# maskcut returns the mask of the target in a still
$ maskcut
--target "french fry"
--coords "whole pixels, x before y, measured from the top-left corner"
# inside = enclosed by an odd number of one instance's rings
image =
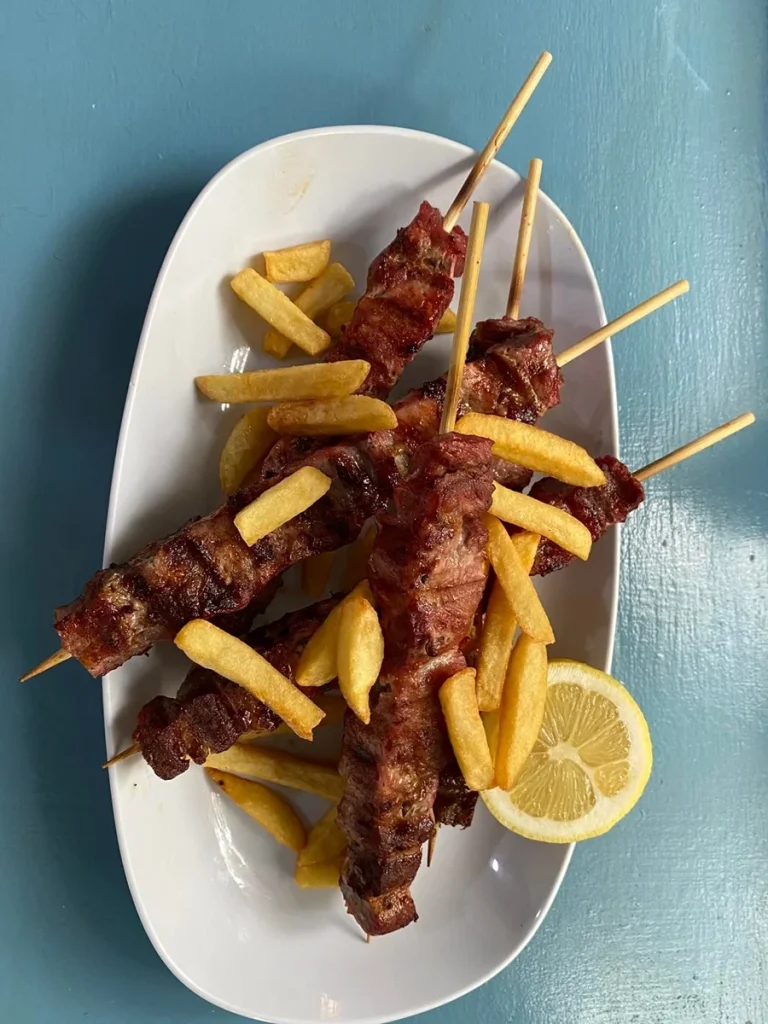
[[[441,685],[439,697],[452,747],[468,788],[474,791],[480,791],[494,787],[494,767],[484,727],[477,704],[475,670],[468,668],[453,675]]]
[[[357,304],[356,301],[348,301],[336,302],[329,310],[323,322],[323,326],[328,332],[332,338],[336,339],[341,336],[342,330],[352,318]]]
[[[347,845],[347,840],[336,821],[337,808],[335,804],[326,813],[311,829],[308,835],[306,844],[299,853],[298,862],[299,867],[328,862],[334,860],[345,852]]]
[[[341,263],[335,263],[328,267],[299,294],[294,301],[297,308],[314,322],[354,288],[354,280]],[[270,330],[263,341],[263,351],[283,359],[291,348],[291,339],[286,337],[276,330]]]
[[[498,720],[498,736],[495,755],[495,777],[497,787],[507,791],[511,790],[524,764],[533,750],[543,722],[547,689],[547,660],[546,647],[522,633],[516,643],[511,655]]]
[[[325,591],[328,585],[336,557],[336,551],[330,551],[306,558],[301,562],[301,581],[302,589],[308,596],[319,598]]]
[[[250,267],[236,274],[230,283],[236,294],[253,309],[275,329],[310,355],[317,356],[330,346],[330,336],[307,317],[289,297],[277,289],[277,287]]]
[[[364,360],[341,360],[336,362],[318,363],[239,373],[199,376],[195,378],[196,385],[204,396],[215,401],[225,403],[246,403],[268,401],[294,401],[325,398],[340,398],[352,394],[363,384],[370,370],[370,364]]]
[[[228,496],[234,493],[264,456],[276,439],[277,435],[268,425],[267,420],[269,409],[265,407],[257,407],[243,415],[236,423],[225,444],[220,457],[219,470],[221,487],[224,494]]]
[[[344,604],[355,596],[362,596],[373,604],[369,583],[365,579],[342,601],[335,607],[307,643],[301,656],[295,674],[296,681],[299,686],[308,687],[322,686],[337,678],[338,633]]]
[[[338,694],[320,693],[310,699],[326,714],[317,728],[322,728],[340,724],[343,720],[347,707],[346,701]],[[238,743],[249,743],[271,737],[276,736],[293,735],[292,731],[282,722],[276,729],[250,730],[239,737]]]
[[[484,619],[479,648],[477,668],[477,700],[480,711],[496,711],[500,705],[509,660],[517,624],[514,613],[501,583],[497,578],[493,584]],[[515,547],[526,572],[530,573],[539,543],[539,536],[529,533],[520,533],[512,536],[511,541]]]
[[[566,511],[531,497],[509,489],[495,483],[490,513],[503,521],[520,527],[527,531],[547,538],[584,561],[589,557],[592,544],[592,536],[586,526]]]
[[[371,521],[357,540],[350,548],[347,556],[342,585],[342,591],[350,591],[360,582],[367,578],[368,568],[368,562],[377,534],[377,526]]]
[[[267,279],[274,283],[307,282],[318,276],[326,267],[330,258],[331,240],[325,239],[295,245],[282,249],[263,252]]]
[[[237,743],[224,752],[209,754],[205,762],[205,768],[215,768],[232,774],[254,778],[323,797],[335,801],[340,800],[344,790],[344,781],[334,765],[310,761],[271,747],[264,747]]]
[[[511,538],[500,521],[493,516],[487,515],[486,522],[489,534],[488,555],[494,571],[504,590],[513,612],[522,632],[545,644],[554,643],[554,635],[549,621],[529,575]]]
[[[339,855],[334,861],[303,866],[297,866],[295,874],[295,881],[300,888],[334,888],[338,887],[341,869],[343,865],[344,857]]]
[[[603,485],[606,481],[604,473],[584,449],[572,442],[536,427],[501,417],[471,412],[461,418],[456,427],[456,432],[486,437],[494,441],[493,454],[505,460],[554,477],[568,484],[590,487]]]
[[[234,524],[247,546],[252,546],[259,540],[310,507],[326,494],[331,485],[331,479],[314,467],[304,466],[265,491],[235,516]]]
[[[209,778],[248,815],[270,833],[278,842],[297,852],[301,852],[307,841],[307,834],[303,823],[293,808],[282,796],[257,782],[249,781],[215,769],[207,768],[206,772]]]
[[[320,436],[358,433],[395,428],[398,422],[395,413],[387,403],[367,396],[353,395],[345,398],[325,399],[308,402],[288,402],[272,407],[268,417],[268,423],[277,433],[299,436]]]
[[[364,596],[357,595],[344,601],[339,626],[337,660],[339,687],[350,708],[365,725],[370,722],[369,694],[378,678],[384,655],[384,638],[375,609]]]
[[[322,710],[260,655],[246,644],[205,620],[197,619],[188,623],[177,633],[174,642],[193,662],[213,671],[238,684],[277,713],[295,733],[305,739],[311,739],[313,730],[325,716]],[[225,769],[224,765],[213,765]]]
[[[435,329],[435,334],[447,334],[454,333],[456,326],[457,319],[456,314],[452,309],[448,308],[441,317]]]

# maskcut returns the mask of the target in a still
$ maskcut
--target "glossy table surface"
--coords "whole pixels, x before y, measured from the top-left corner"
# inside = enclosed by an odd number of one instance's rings
[[[480,146],[540,49],[551,49],[556,61],[502,153],[521,172],[534,154],[544,159],[543,187],[570,217],[591,255],[610,317],[681,276],[691,278],[692,294],[615,341],[623,456],[631,466],[640,464],[748,407],[760,418],[751,430],[652,482],[647,503],[625,530],[615,673],[627,683],[647,714],[655,744],[655,772],[638,810],[608,836],[577,849],[562,891],[532,946],[487,987],[423,1019],[442,1024],[463,1022],[757,1024],[768,1019],[768,881],[768,544],[766,203],[768,170],[768,25],[762,0],[635,0],[542,0],[532,5],[513,0],[394,0],[383,6],[340,0],[273,5],[255,0],[38,0],[0,6],[0,481],[0,625],[4,696],[0,730],[6,775],[0,794],[0,1018],[16,1023],[187,1024],[228,1018],[181,987],[154,954],[134,912],[117,853],[105,774],[99,687],[75,665],[21,688],[16,677],[54,646],[49,609],[74,594],[101,556],[110,474],[126,385],[146,304],[165,249],[188,205],[213,171],[258,141],[308,126],[337,123],[386,123],[417,127]]]

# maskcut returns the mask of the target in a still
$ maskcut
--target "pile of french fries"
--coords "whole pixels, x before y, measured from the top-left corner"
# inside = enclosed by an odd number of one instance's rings
[[[535,744],[543,720],[547,678],[547,646],[555,641],[553,630],[530,577],[540,538],[547,538],[583,560],[589,557],[592,542],[588,529],[566,512],[496,484],[488,517],[488,560],[495,576],[478,644],[477,667],[462,670],[442,684],[439,696],[456,759],[470,790],[511,789]],[[371,525],[353,548],[343,583],[347,594],[312,636],[301,655],[294,684],[246,644],[202,619],[186,624],[174,641],[193,661],[242,686],[283,718],[283,730],[310,742],[318,725],[339,721],[347,707],[366,724],[370,721],[370,695],[379,677],[384,655],[384,640],[365,567],[376,533]],[[222,403],[260,403],[239,419],[221,452],[220,477],[224,494],[231,494],[257,472],[261,461],[278,435],[341,435],[396,427],[397,419],[387,403],[356,394],[371,369],[362,359],[195,378],[203,396]],[[232,749],[208,757],[204,769],[223,792],[282,844],[297,852],[296,881],[302,887],[337,886],[346,842],[336,823],[336,807],[343,794],[343,781],[335,765],[313,761],[257,744],[260,735],[247,733]],[[356,305],[347,298],[355,283],[341,263],[330,263],[331,242],[321,240],[265,253],[266,277],[248,267],[232,279],[233,290],[271,326],[262,347],[278,359],[286,358],[294,345],[311,356],[321,355],[349,321]],[[583,448],[537,427],[471,411],[459,420],[455,430],[492,439],[494,455],[570,484],[597,487],[605,482],[604,474]],[[319,470],[304,466],[268,489],[236,515],[234,523],[246,544],[252,545],[310,507],[327,493],[332,481]],[[318,795],[332,801],[329,811],[309,830],[289,801],[265,782]],[[315,598],[325,591],[335,558],[331,552],[306,560],[302,568],[303,587]],[[277,284],[302,282],[307,285],[292,301]],[[342,696],[320,692],[314,700],[305,692],[336,682]],[[456,318],[449,310],[440,329],[452,331]],[[509,533],[504,524],[514,525],[523,532]]]

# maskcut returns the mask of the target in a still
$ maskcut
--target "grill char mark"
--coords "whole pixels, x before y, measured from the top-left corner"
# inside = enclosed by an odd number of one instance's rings
[[[355,311],[340,340],[326,358],[333,360],[363,358],[370,362],[371,370],[359,393],[386,399],[405,367],[433,334],[439,320],[450,304],[454,291],[453,278],[463,274],[467,237],[459,227],[448,233],[443,229],[441,212],[426,202],[422,202],[418,214],[409,225],[399,230],[395,239],[370,265],[365,295],[358,302]]]
[[[208,619],[246,609],[285,569],[308,556],[335,549],[357,538],[366,520],[382,507],[383,502],[370,461],[363,452],[349,445],[332,445],[311,453],[303,463],[315,466],[332,478],[332,487],[320,501],[249,549],[234,526],[234,516],[271,484],[261,482],[242,488],[228,502],[206,518],[193,520],[172,537],[149,545],[129,562],[95,574],[78,600],[56,612],[56,624],[63,646],[82,662],[94,677],[106,673],[158,642],[172,639],[184,623],[196,618]],[[198,553],[204,544],[208,562],[204,565]]]
[[[246,731],[275,731],[282,722],[278,715],[243,688],[206,669],[195,667],[189,671],[175,698],[158,696],[143,706],[132,739],[139,744],[146,761],[160,778],[169,780],[186,771],[191,761],[201,764],[209,754],[227,751]],[[285,616],[276,622],[256,629],[244,637],[245,641],[291,681],[306,643],[338,602],[338,598],[332,598]]]

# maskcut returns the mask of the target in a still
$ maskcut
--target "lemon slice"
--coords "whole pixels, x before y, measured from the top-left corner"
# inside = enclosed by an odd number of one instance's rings
[[[536,743],[511,792],[495,789],[481,793],[486,806],[505,827],[528,838],[553,843],[568,843],[601,835],[623,818],[639,799],[651,774],[652,750],[648,726],[636,702],[617,680],[587,665],[569,660],[553,660],[549,666],[544,720]]]

